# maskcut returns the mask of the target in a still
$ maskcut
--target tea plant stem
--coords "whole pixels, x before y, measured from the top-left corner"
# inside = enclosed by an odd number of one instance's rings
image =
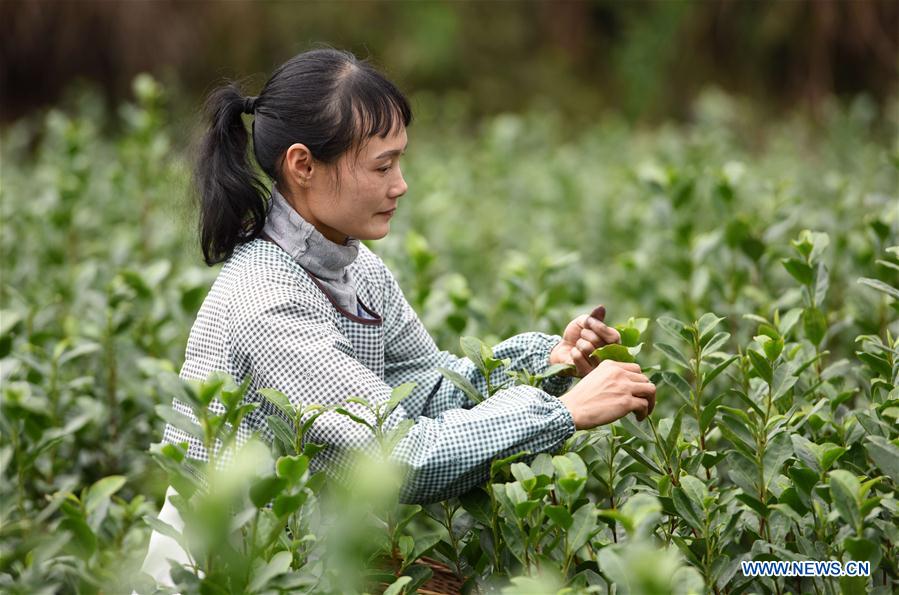
[[[530,575],[531,571],[530,550],[528,541],[528,536],[527,532],[524,527],[524,523],[520,521],[517,521],[516,524],[518,528],[522,533],[524,537],[524,546],[525,566],[525,570],[526,574]]]
[[[671,479],[674,486],[679,485],[678,479],[669,464],[666,458],[663,458],[660,462]],[[664,454],[664,449],[660,438],[658,435],[652,419],[651,417],[649,420],[651,429],[654,437],[657,450],[658,453]]]
[[[563,577],[567,577],[568,575],[570,564],[573,557],[574,553],[566,554],[565,559],[561,573]],[[563,540],[563,546],[565,551],[568,552],[568,544],[567,533]]]
[[[491,509],[493,512],[491,519],[491,532],[493,540],[494,560],[494,567],[496,572],[501,572],[502,568],[501,558],[499,550],[499,532],[498,523],[497,504],[492,483],[491,481],[489,493],[491,501]]]
[[[110,421],[110,437],[113,442],[116,438],[118,422],[117,399],[117,366],[114,339],[114,334],[113,313],[111,309],[107,309],[106,318],[105,348],[107,375],[106,379],[107,399],[109,409]]]
[[[610,494],[609,498],[610,502],[610,508],[615,511],[616,505],[614,495],[614,481],[615,477],[614,466],[614,462],[616,454],[615,441],[614,437],[610,434],[608,438],[609,444],[609,450],[610,454],[608,463],[609,467],[609,477],[608,482]],[[617,544],[617,523],[613,520],[611,525],[613,542]]]
[[[54,426],[59,424],[60,415],[59,406],[59,399],[60,393],[58,384],[59,372],[58,358],[53,357],[51,362],[50,385],[48,392],[51,401],[50,416],[53,421]],[[54,471],[55,467],[51,466],[47,475],[47,481],[52,483],[55,475]],[[52,458],[55,457],[57,447],[50,447],[48,455]]]
[[[706,452],[705,433],[702,427],[701,420],[701,410],[703,387],[702,388],[703,377],[701,369],[701,361],[702,351],[697,332],[697,337],[694,341],[695,362],[693,371],[694,389],[693,409],[695,418],[699,427],[699,431],[700,461]],[[705,468],[707,481],[711,481],[711,473],[709,468]]]
[[[708,581],[712,583],[712,574],[711,570],[713,550],[712,545],[712,541],[709,537],[710,533],[709,526],[709,516],[706,512],[703,525],[704,529],[703,534],[706,546],[705,565],[705,576]],[[713,584],[713,589],[716,595],[720,595],[720,591],[717,585]]]
[[[24,490],[25,482],[24,457],[21,456],[20,452],[19,435],[15,430],[10,433],[13,445],[14,459],[16,461],[17,473],[17,502],[20,513],[25,517],[25,509],[24,505],[25,495]]]
[[[452,547],[454,555],[454,562],[456,569],[457,576],[461,577],[462,573],[459,558],[459,554],[458,541],[453,530],[452,520],[455,513],[447,503],[446,501],[442,501],[441,504],[443,508],[445,517],[445,524]]]
[[[253,518],[251,529],[251,537],[248,545],[247,560],[253,560],[256,555],[256,541],[259,512],[257,511]],[[247,564],[246,573],[245,584],[250,584],[252,564]]]
[[[772,386],[769,382],[767,392],[765,417],[759,427],[757,438],[758,450],[757,457],[757,461],[759,472],[759,501],[764,506],[766,499],[767,486],[765,485],[764,464],[764,456],[767,445],[767,425],[770,418],[774,395]],[[770,529],[766,521],[766,517],[760,515],[759,520],[759,531],[764,537],[767,542],[771,545],[771,541]],[[778,595],[782,592],[779,584],[776,578],[774,580],[775,590]],[[772,546],[771,552],[773,555],[774,551]]]
[[[58,358],[51,358],[50,367],[50,379],[48,391],[48,395],[51,405],[50,412],[50,416],[54,426],[58,424],[59,416],[59,398],[58,375],[59,368],[58,365]]]

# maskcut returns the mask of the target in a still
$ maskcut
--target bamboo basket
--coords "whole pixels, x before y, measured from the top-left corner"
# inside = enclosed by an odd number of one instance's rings
[[[464,582],[446,565],[435,559],[424,556],[417,560],[415,564],[420,564],[431,568],[433,574],[416,592],[423,595],[460,595]],[[400,565],[399,553],[395,552],[393,558],[386,562],[396,575]],[[382,593],[389,585],[385,583],[380,583],[379,588]]]

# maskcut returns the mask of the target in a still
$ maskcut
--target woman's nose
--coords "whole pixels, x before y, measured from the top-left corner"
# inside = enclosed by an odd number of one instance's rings
[[[402,174],[400,174],[397,182],[393,186],[390,193],[392,198],[398,198],[404,195],[407,191],[408,187]]]

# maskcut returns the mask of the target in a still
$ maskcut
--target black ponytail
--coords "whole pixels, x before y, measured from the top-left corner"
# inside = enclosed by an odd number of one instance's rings
[[[299,54],[279,67],[265,85],[258,97],[244,97],[234,83],[216,89],[207,99],[206,112],[211,124],[202,141],[193,174],[200,205],[199,234],[205,262],[211,265],[227,260],[239,244],[256,239],[263,229],[267,212],[268,187],[255,173],[248,156],[248,134],[241,116],[243,112],[253,113],[253,151],[259,167],[272,181],[280,179],[279,163],[287,148],[297,142],[307,145],[314,159],[324,163],[332,163],[353,146],[359,147],[362,140],[375,135],[383,136],[411,123],[412,113],[408,101],[400,91],[378,71],[349,52],[332,49],[316,49]]]
[[[200,211],[199,226],[200,242],[206,264],[211,265],[227,260],[238,243],[257,237],[263,228],[266,212],[266,186],[256,175],[248,159],[248,135],[241,116],[245,107],[245,99],[234,83],[215,89],[206,100],[205,110],[211,126],[202,140],[195,170],[195,184],[199,195]]]

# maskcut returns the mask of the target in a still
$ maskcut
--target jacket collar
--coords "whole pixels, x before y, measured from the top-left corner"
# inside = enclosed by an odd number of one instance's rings
[[[328,281],[328,285],[334,285],[335,289],[352,283],[346,269],[357,258],[360,240],[349,237],[344,245],[338,244],[326,238],[310,223],[305,220],[288,202],[273,184],[270,208],[263,231],[295,260],[308,271],[320,279]]]

